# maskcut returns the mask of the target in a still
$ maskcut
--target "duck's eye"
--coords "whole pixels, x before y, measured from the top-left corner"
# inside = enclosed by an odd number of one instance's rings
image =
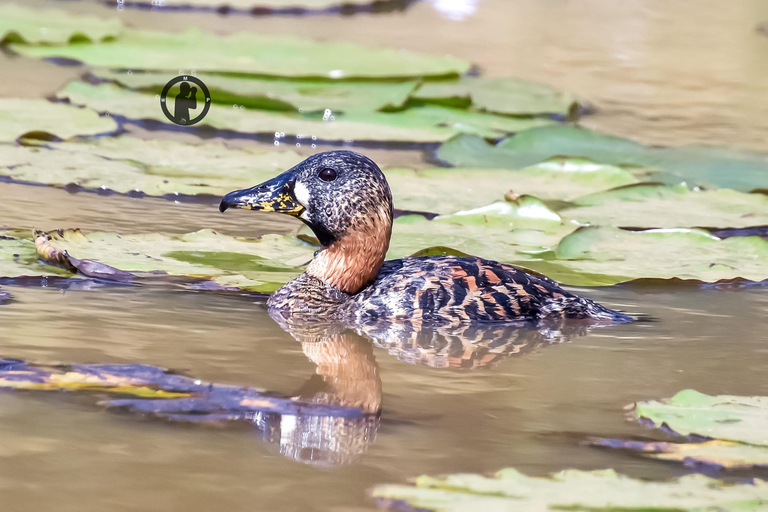
[[[327,182],[333,181],[337,178],[337,174],[335,170],[330,168],[325,168],[320,170],[318,174],[319,178]]]

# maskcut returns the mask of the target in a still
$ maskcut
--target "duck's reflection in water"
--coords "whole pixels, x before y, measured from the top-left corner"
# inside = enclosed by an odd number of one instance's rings
[[[109,393],[112,398],[98,402],[104,406],[179,422],[208,423],[245,422],[260,429],[263,438],[283,455],[299,462],[320,465],[339,465],[357,462],[375,440],[381,417],[382,384],[373,345],[381,347],[398,359],[408,363],[451,368],[483,368],[511,356],[523,355],[539,347],[562,342],[586,333],[591,326],[577,322],[550,326],[478,325],[456,328],[381,321],[353,327],[337,324],[292,321],[278,316],[274,318],[300,345],[308,359],[315,364],[315,372],[297,392],[287,396],[245,387],[205,382],[147,365],[123,364],[48,366],[0,358],[0,390],[70,390]]]

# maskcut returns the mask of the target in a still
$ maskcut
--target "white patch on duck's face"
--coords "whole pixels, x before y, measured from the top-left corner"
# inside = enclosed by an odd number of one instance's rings
[[[293,194],[296,199],[298,203],[304,207],[304,210],[299,217],[307,221],[309,218],[308,210],[309,206],[309,198],[310,196],[308,188],[302,183],[297,181],[294,186]]]

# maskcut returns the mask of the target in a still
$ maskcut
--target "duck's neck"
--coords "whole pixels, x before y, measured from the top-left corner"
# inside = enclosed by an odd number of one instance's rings
[[[392,213],[383,209],[376,214],[368,216],[364,219],[358,219],[358,223],[340,238],[318,252],[307,268],[306,273],[346,293],[353,294],[358,293],[375,279],[384,261],[389,245],[392,227]]]

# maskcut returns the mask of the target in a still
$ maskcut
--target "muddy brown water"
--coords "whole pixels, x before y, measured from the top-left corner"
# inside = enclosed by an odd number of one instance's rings
[[[185,426],[102,410],[92,395],[0,393],[0,498],[6,511],[254,511],[373,510],[367,490],[376,483],[401,482],[423,473],[492,472],[509,465],[536,476],[566,468],[597,469],[609,467],[638,477],[663,478],[685,473],[685,468],[584,446],[579,442],[587,435],[620,436],[651,435],[647,429],[625,420],[624,406],[638,400],[667,397],[686,387],[709,393],[768,395],[765,369],[768,362],[768,296],[763,288],[708,288],[652,285],[578,290],[628,313],[649,315],[654,321],[598,329],[565,343],[538,347],[471,371],[408,364],[380,347],[372,352],[381,382],[382,420],[364,443],[348,442],[346,464],[314,465],[294,461],[288,440],[266,441],[254,426]],[[475,12],[458,21],[442,16],[431,2],[416,3],[403,12],[374,15],[259,18],[124,10],[120,14],[131,26],[174,30],[196,25],[222,33],[245,30],[347,40],[458,55],[476,63],[489,75],[515,75],[545,81],[580,94],[599,109],[584,125],[651,143],[679,144],[701,142],[763,151],[768,129],[768,39],[754,31],[759,22],[768,20],[768,5],[758,1],[677,3],[661,2],[466,0],[439,4],[476,6]],[[300,389],[316,371],[299,344],[268,317],[261,301],[237,295],[188,291],[167,287],[85,286],[67,289],[48,287],[3,286],[15,299],[0,308],[0,355],[44,363],[143,363],[175,369],[204,380],[252,386],[290,395]],[[135,199],[0,183],[0,225],[31,228],[78,227],[88,230],[186,232],[209,227],[231,234],[288,233],[296,227],[289,219],[240,212],[222,217],[212,203],[181,204],[159,199]],[[0,55],[0,95],[44,97],[79,70]],[[427,166],[428,156],[418,150],[368,151],[384,165]],[[114,10],[91,2],[36,2],[104,16]],[[191,136],[132,130],[136,136],[195,140]]]

